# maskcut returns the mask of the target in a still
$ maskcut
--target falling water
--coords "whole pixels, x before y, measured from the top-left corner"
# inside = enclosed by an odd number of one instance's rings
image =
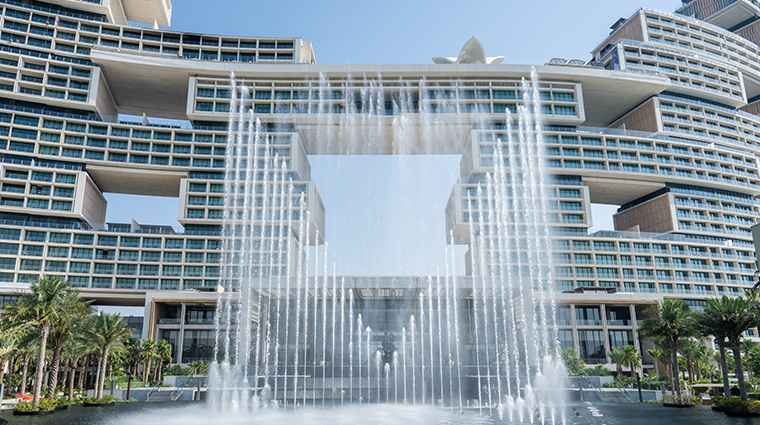
[[[390,403],[391,379],[396,403],[401,389],[404,403],[440,403],[462,410],[472,403],[467,394],[477,394],[478,409],[495,407],[498,414],[513,419],[548,422],[564,421],[563,400],[558,389],[563,388],[565,372],[557,353],[559,345],[551,261],[551,231],[545,194],[551,184],[546,173],[540,120],[531,112],[540,110],[537,76],[523,83],[517,114],[505,113],[506,129],[494,137],[494,170],[484,175],[485,189],[477,178],[477,201],[467,201],[472,287],[457,277],[453,230],[445,251],[445,271],[430,277],[414,299],[414,311],[400,331],[401,351],[386,351],[385,339],[373,357],[370,314],[362,319],[363,301],[343,277],[339,286],[335,263],[330,284],[328,269],[330,249],[314,225],[310,195],[295,187],[290,161],[278,154],[271,135],[253,114],[249,85],[237,85],[232,75],[228,142],[225,152],[222,276],[220,284],[228,292],[216,294],[213,356],[209,381],[211,405],[218,409],[254,410],[292,401],[293,407],[312,405],[326,408],[329,396],[334,406],[339,392],[342,406],[348,393],[348,403]],[[456,106],[437,82],[419,81],[419,98],[415,100],[412,83],[405,81],[383,86],[382,76],[340,82],[347,100],[345,113],[333,120],[327,114],[333,104],[327,97],[336,87],[326,75],[320,75],[316,138],[321,143],[348,143],[362,151],[375,139],[382,139],[390,122],[395,153],[401,151],[405,137],[421,137],[425,147],[449,135],[435,114],[456,114]],[[389,103],[393,105],[393,122],[385,119]],[[474,352],[463,344],[465,338],[474,338]],[[310,262],[310,247],[317,245],[314,263]],[[352,87],[363,84],[355,94]]]

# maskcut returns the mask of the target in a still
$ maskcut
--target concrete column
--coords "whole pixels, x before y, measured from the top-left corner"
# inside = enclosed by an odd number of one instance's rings
[[[600,304],[601,319],[602,323],[603,331],[603,337],[605,348],[606,358],[606,362],[610,364],[610,345],[607,325],[606,312],[606,304]]]
[[[571,312],[571,320],[572,326],[573,340],[574,348],[576,352],[580,356],[578,329],[577,327],[575,311],[575,304],[570,304]]]
[[[640,341],[638,337],[637,328],[637,320],[635,304],[631,304],[629,307],[630,309],[630,313],[632,325],[632,331],[634,346],[637,351],[641,353]]]
[[[177,363],[183,363],[183,358],[182,348],[184,344],[184,340],[185,322],[186,304],[183,302],[181,305],[179,321],[180,328],[179,329],[179,334],[177,338],[178,352],[177,359]]]

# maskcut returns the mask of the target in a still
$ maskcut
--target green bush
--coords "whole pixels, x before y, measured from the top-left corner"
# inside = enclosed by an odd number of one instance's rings
[[[692,397],[686,394],[679,396],[667,396],[663,398],[663,404],[670,404],[684,406],[691,406],[699,404],[702,401],[697,397]]]
[[[744,414],[760,414],[760,401],[753,400],[743,401],[739,398],[731,398],[723,401],[720,407],[724,409],[726,412]]]
[[[186,367],[184,368],[179,365],[174,365],[168,368],[167,368],[165,372],[164,371],[164,376],[183,376],[187,375],[191,373],[193,369],[190,367]]]
[[[57,403],[55,399],[50,399],[44,398],[39,400],[38,405],[34,406],[31,401],[17,403],[15,407],[15,411],[20,412],[50,411],[54,410],[57,406]]]
[[[31,401],[27,401],[25,402],[20,402],[15,405],[15,411],[20,412],[26,412],[36,411],[40,410],[38,409],[33,406]]]
[[[67,397],[57,397],[59,398],[55,399],[57,408],[58,407],[63,407],[69,405],[70,403]]]
[[[588,368],[584,369],[584,372],[589,376],[607,376],[611,375],[610,371],[608,370],[607,369],[604,365],[599,364],[592,368]]]
[[[82,403],[91,404],[105,404],[110,403],[115,401],[115,397],[111,395],[105,395],[99,398],[93,397],[82,397],[79,399]]]

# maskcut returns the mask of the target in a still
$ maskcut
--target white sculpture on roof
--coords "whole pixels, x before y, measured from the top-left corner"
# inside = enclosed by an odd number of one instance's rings
[[[436,57],[432,58],[433,62],[437,64],[500,64],[505,58],[504,56],[490,57],[486,57],[484,48],[479,39],[475,36],[473,36],[463,46],[457,58],[445,57]]]

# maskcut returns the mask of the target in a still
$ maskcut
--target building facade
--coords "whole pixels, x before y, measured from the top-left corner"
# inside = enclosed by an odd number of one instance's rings
[[[257,38],[181,33],[159,28],[170,24],[171,4],[165,0],[64,1],[0,1],[0,293],[11,295],[42,274],[63,276],[86,297],[103,304],[146,306],[142,336],[170,340],[175,346],[174,362],[186,362],[211,357],[217,288],[236,289],[222,269],[226,163],[234,135],[230,112],[242,107],[260,120],[258,135],[264,142],[255,166],[293,182],[288,192],[281,190],[272,205],[263,202],[270,187],[260,183],[249,200],[256,209],[247,220],[261,231],[257,271],[260,276],[283,276],[306,245],[324,244],[324,207],[310,173],[309,154],[462,154],[460,183],[453,186],[446,212],[448,242],[470,246],[461,297],[468,298],[473,276],[498,276],[503,255],[519,256],[528,249],[518,241],[506,249],[470,236],[475,218],[485,215],[476,190],[492,172],[507,113],[522,103],[520,81],[530,76],[531,67],[482,61],[421,65],[317,65],[310,43],[299,38]],[[750,229],[758,220],[760,130],[760,52],[755,27],[760,21],[760,8],[752,1],[692,0],[672,14],[643,8],[616,23],[604,41],[593,49],[591,61],[555,59],[535,67],[540,80],[541,114],[545,125],[546,165],[551,175],[549,216],[554,232],[553,270],[562,345],[576,348],[587,363],[607,363],[610,349],[631,344],[644,351],[634,329],[646,306],[664,297],[681,298],[697,310],[709,296],[738,296],[755,283],[756,257]],[[136,223],[106,223],[105,192],[178,197],[181,229]],[[358,304],[381,312],[389,300],[410,304],[427,285],[416,277],[383,278],[349,277]],[[621,205],[614,218],[616,231],[591,232],[591,203]],[[249,97],[237,99],[230,86],[230,72],[248,89]],[[400,142],[393,129],[400,115],[413,136]],[[277,239],[267,238],[263,220],[282,230]],[[299,216],[286,220],[288,204],[298,207]],[[130,26],[127,22],[154,24],[152,29]]]

